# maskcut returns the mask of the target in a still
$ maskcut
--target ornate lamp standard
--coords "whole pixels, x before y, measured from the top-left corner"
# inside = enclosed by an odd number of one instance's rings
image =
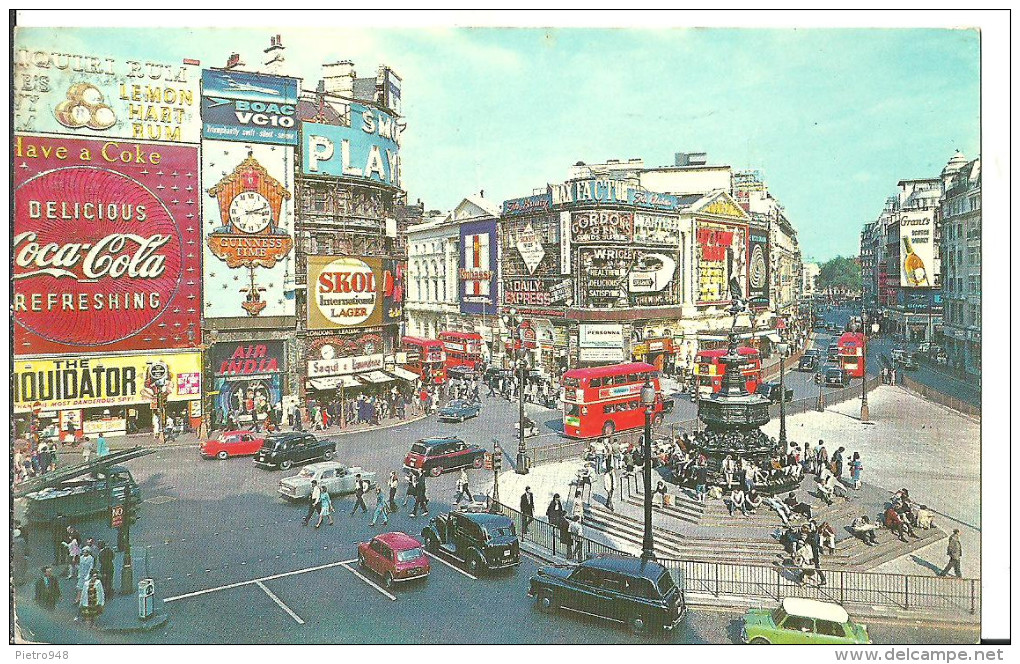
[[[656,395],[654,387],[647,378],[646,382],[641,389],[640,396],[645,418],[643,445],[644,518],[644,532],[641,557],[643,561],[656,561],[652,529],[652,497],[651,476],[652,458],[651,441],[651,422]]]
[[[780,420],[779,443],[781,450],[785,453],[787,449],[786,414],[785,403],[786,399],[785,394],[785,360],[790,350],[790,345],[780,336],[780,341],[777,346],[780,356]]]
[[[528,474],[527,461],[527,451],[525,439],[525,428],[524,424],[525,414],[524,400],[525,396],[525,380],[527,375],[528,365],[526,358],[521,356],[518,349],[524,349],[524,341],[522,331],[523,316],[518,315],[517,309],[511,309],[508,314],[504,314],[501,318],[507,330],[513,330],[512,336],[513,342],[513,367],[515,374],[519,374],[519,388],[518,392],[519,404],[518,435],[518,450],[515,473],[523,475]]]
[[[866,381],[867,383],[866,360],[867,346],[868,316],[866,311],[862,311],[862,349],[861,353],[862,371],[862,380],[861,413],[860,417],[862,422],[870,422],[870,414],[867,400]],[[872,326],[872,330],[873,334],[877,334],[880,328],[879,324],[876,321]]]

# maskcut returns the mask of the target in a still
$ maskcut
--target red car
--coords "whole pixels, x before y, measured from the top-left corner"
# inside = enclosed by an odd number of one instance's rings
[[[358,543],[358,559],[360,566],[382,577],[387,588],[391,588],[395,583],[426,578],[430,573],[430,564],[421,543],[417,539],[401,532],[389,532],[374,537],[371,541]]]
[[[264,444],[264,437],[245,430],[223,432],[217,439],[201,443],[199,447],[201,456],[206,459],[217,458],[222,460],[234,456],[250,456],[256,454]]]

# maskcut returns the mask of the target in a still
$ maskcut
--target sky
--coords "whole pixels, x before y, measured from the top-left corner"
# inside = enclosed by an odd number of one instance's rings
[[[59,28],[61,48],[74,52],[175,61],[185,57],[200,59],[203,67],[223,65],[236,50],[253,70],[273,34],[279,32],[287,49],[285,73],[303,78],[303,89],[315,89],[323,63],[351,59],[360,77],[374,76],[378,64],[388,64],[403,78],[403,109],[407,124],[401,147],[403,185],[412,201],[421,199],[427,209],[451,210],[465,196],[483,191],[494,202],[525,195],[549,182],[563,182],[572,163],[641,157],[648,166],[672,165],[675,152],[705,151],[711,163],[759,171],[797,229],[804,258],[822,261],[838,255],[857,255],[861,225],[875,219],[901,178],[937,177],[956,149],[970,159],[978,156],[980,141],[979,31],[971,29],[477,28],[240,28]],[[55,28],[27,28],[15,41],[32,42],[32,31]]]

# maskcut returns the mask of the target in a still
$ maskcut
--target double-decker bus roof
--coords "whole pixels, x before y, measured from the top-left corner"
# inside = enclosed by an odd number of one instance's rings
[[[728,354],[728,348],[718,348],[699,351],[696,356],[698,356],[711,358],[722,357]],[[738,354],[743,356],[754,355],[758,355],[759,351],[755,348],[743,346],[745,347],[738,347],[737,350]]]
[[[563,374],[563,378],[591,378],[633,373],[640,372],[654,372],[658,370],[651,364],[640,362],[630,363],[588,368],[571,369]]]
[[[864,343],[864,335],[859,332],[846,332],[840,336],[837,342],[837,346],[841,348],[863,347]]]

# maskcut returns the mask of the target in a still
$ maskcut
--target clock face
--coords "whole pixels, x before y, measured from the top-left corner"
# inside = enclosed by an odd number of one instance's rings
[[[335,349],[331,344],[326,344],[320,348],[320,355],[322,359],[327,361],[333,359],[335,356]]]
[[[247,233],[257,233],[268,227],[272,220],[272,215],[268,199],[258,193],[249,191],[240,193],[231,201],[228,212],[230,221],[241,231]]]

